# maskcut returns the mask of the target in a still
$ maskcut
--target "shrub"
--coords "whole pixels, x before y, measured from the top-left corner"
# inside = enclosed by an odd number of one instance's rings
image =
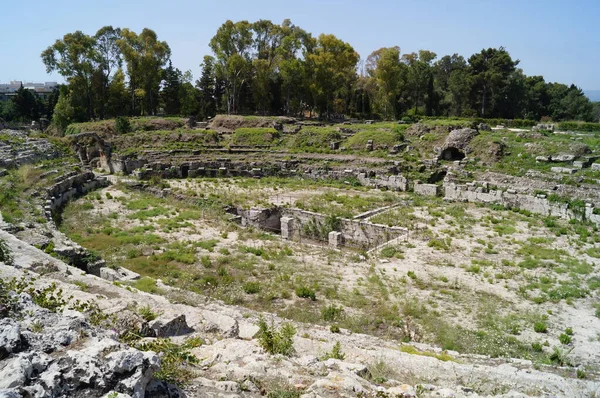
[[[403,252],[396,247],[392,246],[387,246],[380,251],[380,256],[386,258],[391,258],[397,255],[402,253]]]
[[[247,246],[245,247],[244,248],[244,252],[253,254],[257,256],[263,256],[264,254],[264,250],[261,248],[256,248]]]
[[[243,289],[245,293],[250,294],[254,294],[259,293],[261,289],[260,282],[247,282],[243,285]]]
[[[551,353],[549,357],[550,361],[559,365],[560,366],[570,366],[571,364],[568,358],[568,354],[572,351],[565,351],[560,348],[556,346],[555,346],[552,353]]]
[[[10,249],[7,244],[4,240],[0,239],[0,262],[3,262],[8,265],[12,265],[14,260],[11,252]]]
[[[543,347],[541,343],[537,342],[535,342],[531,344],[532,350],[535,352],[541,352],[543,351]]]
[[[295,329],[291,324],[287,323],[282,324],[278,330],[273,324],[269,326],[261,315],[258,322],[259,330],[257,334],[259,345],[270,354],[281,354],[287,356],[292,355],[295,351],[293,345],[293,339],[296,333]]]
[[[296,295],[301,298],[310,298],[312,301],[316,301],[316,292],[312,289],[308,287],[304,286],[300,286],[295,289]]]
[[[187,339],[184,343],[180,345],[174,343],[169,339],[160,338],[135,345],[135,348],[144,351],[153,351],[160,355],[161,361],[160,370],[153,375],[156,379],[175,384],[180,387],[184,386],[190,380],[195,376],[193,372],[187,368],[187,364],[195,364],[199,363],[198,358],[191,354],[190,350],[201,345],[203,342],[199,339],[193,338]]]
[[[574,335],[573,334],[573,331],[571,327],[569,327],[565,329],[565,334],[569,335],[570,336]]]
[[[63,295],[63,290],[57,287],[56,283],[53,282],[51,285],[41,288],[36,288],[32,285],[32,281],[28,281],[24,277],[19,280],[13,278],[6,286],[6,290],[13,290],[18,293],[24,292],[30,295],[34,303],[43,308],[45,308],[53,312],[58,312],[65,308],[69,302],[73,297],[71,296],[67,297]]]
[[[561,344],[566,345],[570,344],[572,340],[572,337],[565,333],[562,333],[559,337],[559,342],[560,340]]]
[[[341,348],[341,344],[340,342],[336,342],[331,351],[324,354],[324,356],[320,359],[324,361],[331,358],[332,359],[344,360],[346,355],[342,352]]]
[[[149,305],[148,305],[141,307],[138,309],[138,313],[145,321],[149,322],[156,319],[157,318],[159,314],[153,311],[152,310]]]
[[[321,312],[323,320],[328,321],[332,321],[339,320],[343,314],[343,310],[342,306],[338,307],[334,305],[330,305],[320,310],[322,311]]]
[[[534,323],[534,331],[538,333],[547,333],[547,326],[545,322],[539,321]]]
[[[119,134],[125,134],[131,132],[131,125],[128,118],[119,116],[115,120],[115,131]]]

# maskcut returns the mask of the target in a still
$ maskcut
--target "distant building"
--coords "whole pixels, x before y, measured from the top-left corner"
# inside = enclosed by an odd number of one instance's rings
[[[43,98],[47,96],[58,86],[58,82],[46,82],[42,83],[30,82],[14,81],[10,81],[8,84],[0,83],[0,101],[6,101],[15,95],[16,91],[22,86],[26,89],[30,90],[34,92],[39,96]]]

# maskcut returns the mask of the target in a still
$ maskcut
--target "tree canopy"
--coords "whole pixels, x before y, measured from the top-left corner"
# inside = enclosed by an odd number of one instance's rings
[[[65,78],[66,87],[54,96],[52,108],[20,92],[11,103],[0,108],[5,118],[25,118],[50,117],[55,105],[60,113],[54,117],[62,123],[127,115],[148,115],[163,114],[193,116],[204,119],[219,113],[306,116],[313,115],[323,118],[347,116],[365,118],[395,119],[409,115],[539,119],[598,121],[597,109],[577,86],[545,81],[542,76],[526,76],[506,48],[487,48],[466,58],[458,54],[439,56],[432,51],[422,50],[415,53],[402,53],[400,46],[376,49],[363,62],[350,44],[331,34],[312,35],[286,19],[280,25],[269,20],[224,22],[208,42],[213,54],[204,56],[199,79],[194,82],[190,72],[182,72],[171,63],[171,47],[152,30],[145,27],[139,34],[129,29],[105,26],[91,36],[79,31],[66,34],[42,52],[41,57],[48,72],[56,71]]]

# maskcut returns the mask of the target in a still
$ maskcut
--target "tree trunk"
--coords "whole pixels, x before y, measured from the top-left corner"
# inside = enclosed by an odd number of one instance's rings
[[[485,115],[485,103],[486,99],[487,87],[486,85],[483,86],[482,99],[482,105],[481,116],[484,117]]]

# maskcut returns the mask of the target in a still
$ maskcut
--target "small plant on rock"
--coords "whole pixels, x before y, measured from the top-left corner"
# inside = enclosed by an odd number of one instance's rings
[[[326,307],[321,309],[321,313],[323,320],[328,321],[334,321],[338,320],[342,317],[343,313],[343,309],[342,306],[338,307],[334,305],[330,305]]]
[[[273,324],[269,326],[262,316],[258,322],[259,330],[257,334],[258,341],[261,347],[270,354],[281,354],[287,356],[292,355],[295,351],[293,345],[293,339],[296,333],[296,329],[291,324],[287,323],[282,324],[278,330]]]
[[[244,284],[243,287],[244,292],[248,294],[254,294],[259,293],[261,289],[260,282],[255,282],[249,281]]]
[[[343,360],[345,359],[345,355],[342,351],[340,342],[336,342],[331,351],[326,353],[325,355],[320,359],[324,361],[331,358],[332,359]]]
[[[119,116],[115,120],[115,129],[117,133],[121,134],[125,134],[131,132],[131,126],[130,122],[128,118]]]
[[[149,305],[145,305],[147,306],[140,307],[137,311],[140,316],[147,322],[149,322],[156,319],[159,315],[159,314],[153,311],[152,310]]]
[[[160,355],[161,359],[161,363],[160,370],[154,374],[155,378],[166,382],[175,384],[181,387],[195,376],[193,372],[188,368],[187,364],[195,364],[199,363],[198,358],[191,353],[190,350],[202,344],[202,341],[197,339],[188,339],[183,344],[179,345],[169,339],[159,338],[146,342],[136,344],[136,348],[143,351],[153,351]]]
[[[10,249],[7,244],[4,240],[0,239],[0,262],[3,262],[8,265],[12,265],[14,260],[11,252]]]
[[[562,333],[559,337],[559,342],[560,340],[561,344],[566,345],[570,344],[572,340],[572,337],[569,335],[565,333]]]
[[[296,295],[301,298],[309,298],[313,301],[316,301],[316,292],[312,289],[306,286],[300,286],[295,289]]]
[[[534,331],[537,333],[547,333],[547,326],[545,322],[539,321],[540,322],[535,322],[534,327]]]

